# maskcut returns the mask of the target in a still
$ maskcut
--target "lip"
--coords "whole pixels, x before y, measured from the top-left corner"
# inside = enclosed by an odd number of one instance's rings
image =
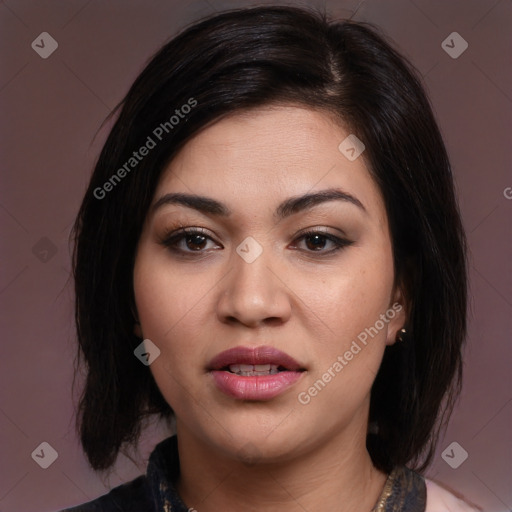
[[[248,347],[238,346],[219,353],[212,359],[209,365],[209,370],[219,370],[233,364],[274,364],[291,371],[297,371],[301,370],[300,364],[289,355],[273,347],[267,346]]]
[[[213,378],[215,384],[219,390],[228,396],[240,400],[267,401],[279,395],[288,389],[302,377],[304,370],[297,361],[287,354],[273,347],[268,346],[248,347],[238,346],[220,353],[211,360],[208,369]],[[233,364],[249,364],[253,365],[270,364],[276,365],[284,369],[276,374],[253,376],[245,376],[237,375],[226,370],[228,366]]]

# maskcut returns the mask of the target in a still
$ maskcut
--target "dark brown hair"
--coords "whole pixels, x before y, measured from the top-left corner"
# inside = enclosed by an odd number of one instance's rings
[[[74,275],[76,291],[76,320],[81,362],[85,363],[87,377],[77,420],[84,450],[93,468],[100,470],[110,468],[121,448],[137,442],[143,417],[155,413],[169,418],[173,412],[160,393],[149,370],[132,353],[141,340],[133,334],[133,270],[135,251],[145,217],[162,171],[187,141],[206,125],[229,114],[272,103],[294,104],[319,109],[343,123],[367,146],[363,157],[384,198],[391,231],[396,278],[407,298],[407,340],[388,347],[371,392],[370,421],[378,424],[378,433],[369,433],[366,444],[375,466],[386,471],[403,463],[422,471],[430,461],[440,429],[449,416],[461,386],[462,348],[466,331],[466,269],[465,242],[448,157],[428,100],[413,67],[370,25],[348,21],[330,22],[326,15],[312,10],[275,6],[227,11],[192,25],[170,41],[151,59],[116,110],[118,117],[101,152],[75,223]],[[159,126],[167,122],[165,137],[129,172],[112,182],[112,177]],[[175,124],[168,121],[174,112],[192,101],[196,104]],[[108,194],[101,192],[109,181]]]

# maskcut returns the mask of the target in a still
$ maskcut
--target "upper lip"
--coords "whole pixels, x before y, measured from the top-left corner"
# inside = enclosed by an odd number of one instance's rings
[[[256,365],[271,364],[279,366],[287,370],[294,371],[303,370],[299,363],[289,355],[271,346],[262,346],[250,347],[238,346],[224,351],[218,354],[210,361],[209,370],[220,370],[235,364],[245,364]]]

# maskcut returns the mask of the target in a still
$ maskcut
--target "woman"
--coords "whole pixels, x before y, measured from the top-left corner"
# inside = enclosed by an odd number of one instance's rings
[[[421,475],[431,461],[441,426],[448,418],[461,385],[461,354],[466,328],[466,275],[465,244],[447,153],[425,94],[411,66],[370,27],[349,21],[331,23],[318,13],[289,7],[264,7],[226,12],[193,25],[163,47],[133,83],[100,156],[75,225],[76,320],[81,353],[88,370],[79,416],[80,439],[93,469],[110,469],[122,447],[136,444],[144,418],[153,413],[176,421],[176,433],[154,448],[145,474],[88,504],[70,510],[210,511],[231,510],[322,510],[435,512],[476,510]]]

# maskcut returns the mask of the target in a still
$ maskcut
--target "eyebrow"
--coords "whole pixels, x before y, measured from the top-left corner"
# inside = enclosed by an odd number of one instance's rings
[[[367,214],[367,211],[362,203],[354,196],[337,188],[331,188],[316,192],[288,198],[279,205],[274,214],[278,221],[302,211],[310,209],[320,204],[330,201],[340,201],[347,202],[354,205]],[[153,213],[158,209],[165,205],[171,205],[176,204],[197,210],[200,212],[221,217],[228,217],[233,213],[226,205],[214,199],[207,197],[198,195],[181,193],[168,193],[159,198],[151,208]]]

